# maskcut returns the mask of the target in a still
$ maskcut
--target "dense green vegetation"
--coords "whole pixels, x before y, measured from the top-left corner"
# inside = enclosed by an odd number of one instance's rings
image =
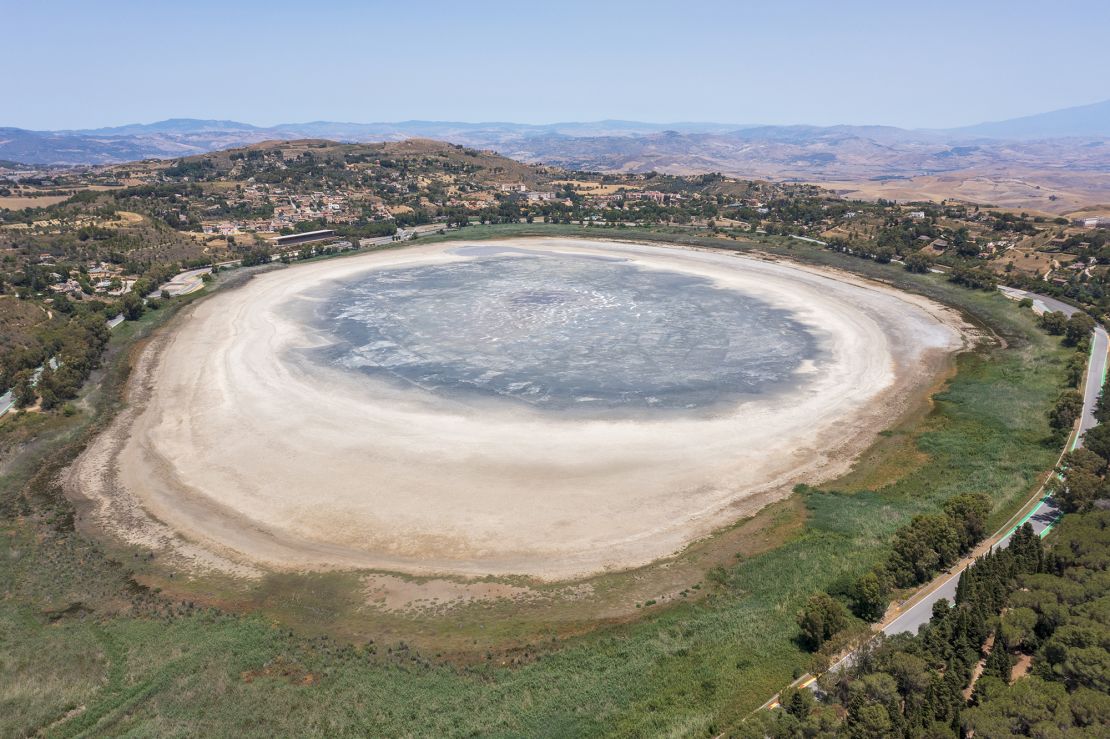
[[[542,640],[504,652],[496,642],[476,644],[473,659],[450,662],[393,640],[349,644],[325,638],[307,638],[256,616],[237,615],[162,597],[134,582],[132,557],[116,561],[74,529],[70,504],[61,497],[53,474],[79,446],[79,433],[67,426],[62,444],[31,470],[6,469],[0,487],[5,513],[0,523],[0,617],[0,670],[19,677],[0,686],[0,733],[70,736],[83,733],[287,735],[291,734],[710,734],[729,729],[793,677],[814,666],[792,617],[815,591],[844,592],[885,559],[893,534],[918,515],[943,515],[946,500],[982,492],[990,499],[985,527],[1001,525],[1053,465],[1058,454],[1047,419],[1074,354],[1037,329],[1030,313],[996,295],[967,291],[936,275],[923,275],[802,245],[767,241],[762,248],[863,272],[950,302],[963,310],[971,321],[1006,340],[959,357],[956,373],[923,419],[886,435],[871,483],[836,484],[801,491],[808,517],[799,534],[774,550],[736,562],[700,584],[705,598],[647,611],[638,622],[600,627],[592,633],[556,642]],[[110,349],[104,385],[80,401],[83,411],[68,421],[94,430],[118,402],[126,358]],[[918,462],[894,475],[882,472],[883,458],[911,453]],[[467,230],[470,238],[520,234],[526,226]],[[579,227],[528,227],[539,233],[582,232]],[[161,317],[144,315],[131,331],[144,330]],[[635,234],[638,238],[675,240],[674,234]],[[849,633],[864,622],[849,614]]]
[[[849,666],[824,680],[827,705],[819,705],[806,689],[787,691],[782,697],[783,711],[762,714],[747,723],[742,733],[753,736],[790,737],[879,736],[934,737],[973,736],[994,739],[1016,736],[1045,737],[1055,736],[1102,737],[1110,723],[1110,620],[1106,610],[1110,561],[1110,510],[1066,515],[1052,537],[1047,553],[1028,523],[1014,534],[1009,547],[985,555],[962,574],[953,604],[943,599],[934,605],[932,618],[918,635],[903,634],[867,645]],[[1025,662],[1019,675],[1014,672],[1019,660]]]

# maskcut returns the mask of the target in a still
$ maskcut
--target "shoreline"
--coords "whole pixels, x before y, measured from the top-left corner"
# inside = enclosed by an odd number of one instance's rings
[[[542,580],[564,580],[605,571],[630,569],[665,557],[787,495],[796,483],[829,480],[848,470],[859,453],[873,442],[875,434],[900,417],[942,374],[955,352],[968,345],[967,329],[955,311],[924,298],[831,270],[683,247],[559,239],[519,239],[509,243],[544,244],[566,250],[617,252],[663,268],[683,268],[722,281],[722,268],[742,266],[765,273],[804,273],[817,282],[816,290],[868,295],[881,307],[900,306],[917,316],[908,323],[918,329],[930,320],[948,334],[948,344],[913,352],[896,345],[888,360],[900,365],[880,392],[853,398],[854,412],[845,418],[843,398],[824,414],[836,431],[789,438],[769,452],[787,455],[784,463],[769,466],[752,456],[722,465],[720,459],[736,450],[714,436],[743,433],[743,424],[718,420],[650,428],[649,433],[618,423],[599,423],[577,444],[552,422],[540,429],[534,419],[511,418],[506,428],[514,434],[541,432],[542,444],[524,442],[524,460],[539,458],[547,465],[522,471],[495,464],[470,484],[467,502],[482,498],[473,493],[510,470],[518,484],[554,467],[542,456],[552,439],[564,441],[563,452],[581,454],[583,449],[620,447],[611,460],[573,469],[589,490],[590,495],[571,499],[569,508],[549,507],[542,527],[527,530],[528,516],[489,524],[490,513],[513,513],[513,496],[485,498],[486,520],[467,509],[448,510],[412,525],[426,528],[422,539],[413,528],[403,534],[408,550],[389,541],[377,551],[357,545],[374,526],[349,492],[339,494],[339,513],[321,515],[308,527],[298,517],[320,513],[263,491],[240,471],[252,465],[262,478],[282,461],[270,459],[268,471],[250,456],[225,479],[249,481],[224,500],[205,493],[204,471],[176,469],[201,431],[178,417],[175,421],[187,441],[166,434],[163,419],[174,415],[166,398],[192,398],[203,404],[204,393],[177,374],[166,378],[162,360],[183,349],[220,354],[229,350],[195,327],[216,315],[244,320],[253,285],[303,281],[308,270],[326,274],[372,268],[368,262],[409,263],[464,245],[465,241],[372,254],[267,273],[240,288],[193,307],[162,332],[138,357],[128,408],[72,467],[65,485],[71,497],[88,499],[86,522],[126,542],[168,552],[192,565],[249,577],[262,569],[292,570],[375,569],[418,575],[526,575]],[[290,337],[263,321],[260,335],[244,357],[245,376],[220,378],[245,395],[255,392],[248,383],[299,382],[292,369],[262,366],[266,352]],[[476,428],[464,418],[398,412],[389,429],[417,418],[438,442],[445,424],[457,439]],[[550,534],[552,523],[589,503],[600,508],[589,525],[563,527],[578,538]],[[657,464],[645,474],[639,467],[662,455],[664,464],[675,465],[691,454],[699,455],[690,467],[712,463],[713,468],[676,475]],[[314,485],[339,484],[317,465],[309,483],[298,485],[287,468],[278,484],[306,491]],[[443,522],[460,516],[487,538],[461,542]],[[710,445],[701,453],[687,442],[671,450],[651,438],[661,433]],[[657,474],[671,474],[662,485],[626,504],[629,487],[641,489]],[[498,548],[489,536],[505,523],[517,535],[510,546]],[[883,357],[870,356],[861,366],[871,379],[883,378]],[[838,349],[843,356],[874,346],[857,335]],[[225,436],[219,448],[232,456],[251,447]],[[552,491],[541,486],[528,504],[542,509]],[[331,443],[344,444],[335,427],[317,428]],[[862,334],[889,347],[892,340],[871,327]],[[468,470],[473,464],[456,452],[450,470]],[[387,526],[410,520],[413,512],[401,507]],[[894,338],[913,339],[913,330],[888,326]],[[435,449],[425,438],[409,461]],[[352,418],[315,398],[347,422],[341,431],[350,431]],[[272,404],[264,391],[246,408]],[[762,464],[760,480],[741,467]],[[452,496],[443,495],[429,500],[442,506]],[[695,265],[679,254],[703,255]],[[292,433],[295,424],[265,433]],[[758,419],[774,424],[772,414],[766,410]],[[438,556],[413,556],[413,551],[436,552]],[[349,523],[364,515],[352,532]],[[319,454],[304,459],[322,462]],[[531,538],[533,549],[520,545]]]

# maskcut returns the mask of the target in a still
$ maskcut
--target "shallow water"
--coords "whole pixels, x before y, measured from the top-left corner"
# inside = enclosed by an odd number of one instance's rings
[[[312,322],[334,343],[316,359],[377,378],[404,382],[452,399],[498,398],[545,410],[587,410],[700,409],[796,387],[802,365],[818,356],[817,339],[788,313],[750,295],[717,287],[709,281],[695,276],[643,268],[625,261],[552,253],[521,254],[478,250],[465,253],[466,261],[368,272],[330,286],[320,297]]]

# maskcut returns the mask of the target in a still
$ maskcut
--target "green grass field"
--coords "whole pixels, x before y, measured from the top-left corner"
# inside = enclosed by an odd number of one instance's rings
[[[892,531],[917,512],[937,510],[951,494],[978,490],[992,495],[999,524],[1023,502],[1059,453],[1048,439],[1047,413],[1063,384],[1068,353],[1035,327],[1031,314],[999,296],[955,288],[934,275],[910,275],[895,265],[879,265],[801,245],[771,239],[757,248],[859,272],[946,301],[1007,343],[960,356],[954,376],[929,409],[878,441],[877,452],[846,479],[798,493],[804,506],[782,502],[783,515],[805,517],[784,542],[768,551],[734,560],[719,583],[704,583],[705,598],[649,609],[635,622],[601,626],[584,635],[556,640],[540,636],[507,652],[476,653],[469,661],[449,661],[408,646],[396,635],[356,644],[309,634],[265,613],[227,614],[164,598],[135,584],[130,575],[144,566],[139,554],[123,557],[70,531],[57,511],[66,507],[46,481],[0,522],[0,735],[278,735],[708,735],[728,729],[810,665],[810,657],[795,645],[794,613],[809,594],[847,581],[878,560]],[[535,233],[632,237],[631,231],[571,227],[513,226],[466,229],[467,239]],[[115,389],[91,397],[81,420],[53,433],[70,440],[94,425],[93,408],[112,408]],[[11,472],[0,487],[7,512],[29,476]],[[901,477],[883,467],[894,454],[918,459]],[[40,465],[59,454],[45,439],[35,454]],[[104,377],[118,384],[122,347]],[[489,614],[492,630],[512,615],[497,609]],[[639,239],[684,240],[680,235],[635,233]],[[698,242],[740,248],[741,242],[705,240]],[[446,620],[438,628],[460,628]]]

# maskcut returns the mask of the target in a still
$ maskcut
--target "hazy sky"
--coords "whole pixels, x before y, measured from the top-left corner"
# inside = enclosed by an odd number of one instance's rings
[[[409,119],[540,122],[618,118],[661,122],[712,121],[735,123],[878,123],[914,127],[944,127],[996,120],[1110,98],[1109,2],[1105,0],[910,2],[815,1],[641,1],[389,2],[251,0],[127,1],[117,0],[0,0],[5,75],[0,96],[0,125],[40,129],[94,127],[181,117],[233,119],[261,125],[316,120],[371,122]]]

